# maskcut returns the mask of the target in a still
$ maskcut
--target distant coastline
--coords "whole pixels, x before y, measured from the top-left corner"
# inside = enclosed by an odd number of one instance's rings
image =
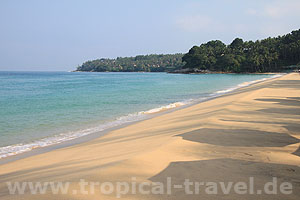
[[[261,73],[277,73],[295,70],[300,68],[300,29],[282,36],[254,41],[244,41],[239,38],[234,39],[231,44],[225,45],[221,40],[213,40],[199,46],[193,46],[188,53],[184,54],[179,53],[175,54],[160,54],[140,55],[133,57],[120,57],[113,59],[103,58],[85,62],[74,71],[89,72],[157,72],[180,73],[188,74],[193,73]]]
[[[189,72],[184,71],[180,71],[164,72],[156,72],[158,73],[162,73],[179,74],[250,74],[273,75],[279,74],[287,72],[287,73],[291,71],[289,69],[289,71],[271,72],[254,72],[250,73],[250,72],[239,73],[231,72],[213,71],[187,71]],[[73,70],[68,72],[74,72],[91,73],[114,73],[114,71],[105,71],[101,72],[93,71],[83,71]],[[157,73],[155,72],[138,71],[135,71],[131,72],[121,72],[124,73]],[[300,69],[300,66],[299,67]]]

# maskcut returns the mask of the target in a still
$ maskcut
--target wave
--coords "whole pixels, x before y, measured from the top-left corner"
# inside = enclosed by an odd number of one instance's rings
[[[182,102],[178,102],[172,103],[168,105],[159,107],[157,108],[151,109],[147,111],[143,111],[139,113],[144,114],[152,114],[156,113],[170,109],[182,106],[188,104],[194,100],[192,99]]]
[[[129,123],[139,121],[147,118],[147,116],[167,110],[172,109],[195,102],[200,102],[227,93],[231,92],[237,89],[251,85],[256,83],[275,78],[282,76],[284,74],[278,74],[269,78],[265,78],[253,81],[241,83],[235,87],[230,88],[213,93],[206,97],[202,97],[197,99],[189,99],[181,102],[177,102],[155,108],[148,110],[126,115],[118,118],[113,121],[107,122],[95,127],[69,132],[64,133],[48,137],[24,144],[24,143],[17,144],[3,147],[0,147],[0,159],[19,154],[30,151],[34,149],[48,146],[57,144],[84,136],[94,133],[100,132],[108,129]]]
[[[184,105],[186,105],[188,101],[184,102],[177,102],[167,105],[145,111],[143,111],[119,117],[112,121],[104,123],[98,126],[86,129],[79,130],[60,134],[33,141],[34,142],[26,143],[27,144],[22,143],[3,147],[0,147],[0,159],[19,154],[30,151],[34,149],[48,146],[57,144],[84,136],[94,133],[100,132],[105,130],[129,123],[139,121],[147,118],[147,115],[152,114]]]
[[[261,82],[272,79],[280,77],[284,75],[285,74],[277,74],[272,76],[268,78],[266,78],[260,79],[248,82],[244,82],[242,83],[237,85],[237,86],[223,90],[218,91],[211,94],[210,96],[217,96],[227,93],[231,92],[237,89],[245,87]]]

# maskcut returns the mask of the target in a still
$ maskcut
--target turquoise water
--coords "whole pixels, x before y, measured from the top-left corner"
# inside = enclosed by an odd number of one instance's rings
[[[54,72],[0,72],[0,158],[4,157],[39,147],[57,143],[95,132],[127,122],[141,119],[150,113],[158,111],[164,106],[171,108],[221,94],[246,85],[256,80],[273,77],[270,75],[252,75],[218,74],[191,75],[158,73],[84,73]]]

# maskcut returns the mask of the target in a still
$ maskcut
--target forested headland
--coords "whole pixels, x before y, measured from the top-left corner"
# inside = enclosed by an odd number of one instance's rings
[[[262,40],[252,41],[244,41],[240,38],[235,38],[228,46],[219,40],[213,40],[198,46],[193,46],[187,54],[147,55],[141,55],[134,57],[119,57],[115,59],[106,59],[104,58],[86,62],[77,68],[77,71],[84,71],[103,72],[107,71],[114,72],[166,72],[189,73],[199,72],[200,73],[216,72],[251,73],[278,72],[288,69],[292,65],[300,65],[300,29],[283,36],[271,37]]]
[[[113,72],[168,72],[183,68],[184,63],[182,61],[183,54],[167,54],[165,55],[161,54],[159,55],[155,54],[150,55],[140,55],[133,57],[119,57],[115,59],[110,59],[104,58],[91,61],[87,61],[77,68],[77,71],[103,72],[108,72],[106,71]]]

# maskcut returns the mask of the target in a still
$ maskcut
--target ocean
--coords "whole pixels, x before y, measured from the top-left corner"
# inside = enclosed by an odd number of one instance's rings
[[[144,119],[153,113],[209,99],[248,85],[274,77],[279,75],[237,74],[178,74],[156,73],[118,73],[58,72],[0,72],[0,159],[34,149],[59,143],[127,123]]]

